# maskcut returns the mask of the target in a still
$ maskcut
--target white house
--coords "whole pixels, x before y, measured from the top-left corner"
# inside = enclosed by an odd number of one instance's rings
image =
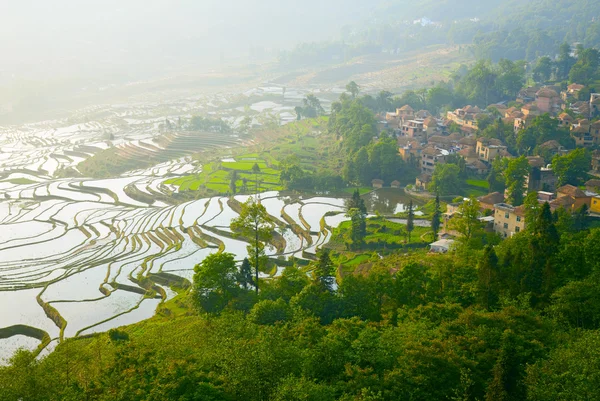
[[[443,239],[436,242],[430,244],[430,251],[436,253],[447,253],[452,247],[455,242],[455,240],[449,239]]]

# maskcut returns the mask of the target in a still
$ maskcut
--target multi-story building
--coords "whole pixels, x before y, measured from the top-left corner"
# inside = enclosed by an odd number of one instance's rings
[[[506,156],[507,152],[507,146],[502,145],[502,142],[496,139],[481,138],[477,140],[476,152],[478,156],[479,160],[484,161],[489,163],[493,161],[497,156]]]
[[[428,147],[422,151],[421,170],[422,173],[432,175],[434,171],[437,164],[445,164],[449,152],[445,150],[439,149],[432,147]]]
[[[561,107],[562,101],[560,96],[554,89],[550,88],[541,88],[536,94],[536,103],[537,107],[541,113],[554,113],[559,111]]]
[[[447,119],[454,122],[464,128],[471,130],[478,130],[478,123],[477,119],[479,115],[485,114],[479,107],[470,105],[461,109],[457,109],[454,111],[449,111],[447,114]]]
[[[524,208],[523,206],[516,207],[503,203],[495,204],[494,221],[494,231],[504,238],[510,237],[524,230],[526,226]]]
[[[412,159],[420,160],[423,148],[418,141],[408,141],[406,144],[399,146],[399,153],[404,161],[408,162]]]
[[[539,167],[532,167],[531,171],[527,177],[526,183],[529,192],[538,191],[554,192],[558,183],[558,179],[551,168]]]
[[[402,135],[411,138],[422,140],[426,140],[427,136],[424,127],[423,121],[417,120],[410,120],[402,125],[401,129]]]

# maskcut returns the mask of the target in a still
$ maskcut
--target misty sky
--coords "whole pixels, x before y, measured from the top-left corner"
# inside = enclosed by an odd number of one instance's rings
[[[337,37],[342,26],[363,19],[370,4],[369,0],[231,0],[227,1],[205,0],[4,0],[0,16],[0,49],[2,53],[2,62],[0,66],[0,80],[15,76],[61,76],[112,73],[122,72],[128,75],[147,75],[178,70],[193,65],[217,65],[223,53],[226,60],[248,58],[251,48],[289,48],[298,42],[320,40]]]

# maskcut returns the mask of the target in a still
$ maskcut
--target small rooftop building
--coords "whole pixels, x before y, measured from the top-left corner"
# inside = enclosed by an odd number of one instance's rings
[[[449,252],[452,248],[455,242],[454,240],[450,239],[442,239],[428,245],[430,246],[430,248],[431,252],[436,253],[445,253]]]

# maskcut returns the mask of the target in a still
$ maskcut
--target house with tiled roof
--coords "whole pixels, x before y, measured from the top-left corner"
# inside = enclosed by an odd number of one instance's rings
[[[474,131],[478,129],[478,116],[487,114],[487,112],[483,112],[480,108],[476,106],[471,106],[469,105],[461,109],[457,109],[454,111],[449,111],[447,114],[447,119],[454,122],[463,128]]]
[[[445,164],[446,160],[449,155],[448,151],[429,146],[422,151],[421,170],[422,173],[432,175],[434,171],[437,164]]]
[[[561,97],[564,102],[566,102],[572,99],[578,99],[579,97],[579,92],[586,87],[584,85],[573,83],[575,84],[572,84],[568,85],[567,90],[561,92]]]
[[[490,163],[497,157],[503,155],[503,151],[507,152],[507,146],[503,145],[501,141],[497,139],[491,138],[482,138],[477,139],[476,152],[478,156],[479,160]]]
[[[475,160],[467,163],[466,168],[471,171],[474,175],[484,176],[488,174],[490,169],[489,165],[479,160]]]
[[[429,174],[420,174],[416,179],[415,185],[415,189],[419,191],[427,191],[427,188],[429,184],[430,184],[432,180],[432,176]]]
[[[536,93],[536,105],[538,109],[542,114],[547,113],[553,113],[558,112],[561,108],[562,100],[559,94],[553,89],[548,87],[544,87]]]
[[[600,192],[600,179],[589,179],[585,184],[587,190],[593,192]]]
[[[559,123],[559,126],[567,128],[570,128],[574,120],[569,114],[563,112],[559,115],[557,119]]]
[[[399,154],[404,161],[409,161],[412,159],[420,160],[423,148],[420,144],[419,141],[403,137],[398,138],[399,148]]]
[[[564,197],[568,197],[573,198],[572,209],[577,210],[585,204],[589,209],[590,206],[592,195],[583,191],[575,186],[571,185],[566,185],[557,189],[557,201]]]
[[[524,88],[519,91],[516,101],[523,104],[528,103],[535,100],[537,92],[541,89],[537,86],[531,86],[533,87]]]
[[[499,192],[494,192],[487,195],[479,197],[478,200],[480,203],[482,210],[494,210],[496,204],[500,204],[504,202],[504,194]]]
[[[551,156],[551,157],[557,154],[561,154],[565,152],[566,150],[558,141],[554,140],[550,140],[539,145],[539,149],[547,155]]]
[[[600,174],[600,151],[598,150],[596,150],[592,152],[592,171],[595,173]]]
[[[373,178],[372,183],[373,188],[378,189],[384,188],[383,187],[384,183],[384,181],[380,179],[374,179]]]

